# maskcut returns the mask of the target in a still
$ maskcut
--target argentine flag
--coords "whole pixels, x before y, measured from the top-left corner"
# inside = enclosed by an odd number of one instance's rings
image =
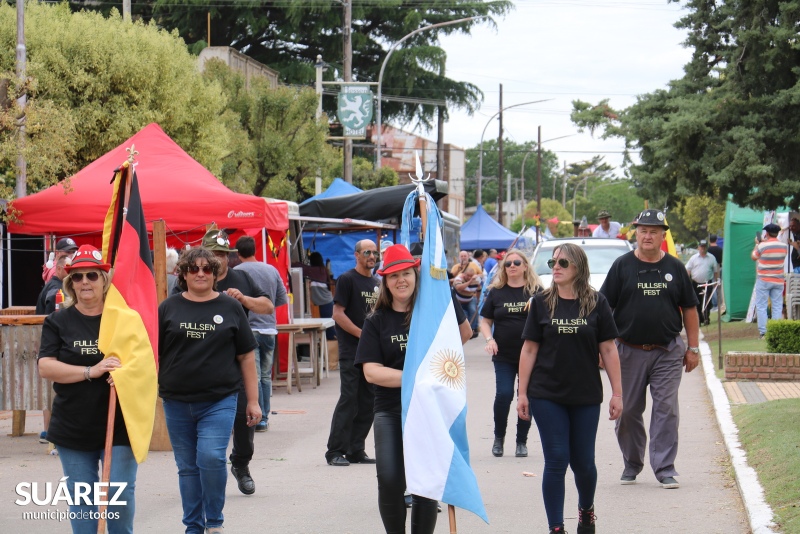
[[[420,285],[412,316],[402,379],[402,415],[406,486],[410,493],[436,500],[471,511],[489,523],[474,473],[470,465],[466,425],[467,404],[465,358],[447,276],[447,268],[441,226],[441,216],[432,198],[425,192],[427,199],[427,225],[420,269]],[[401,237],[402,243],[409,247],[409,227],[420,192],[416,190],[407,197],[404,207]]]

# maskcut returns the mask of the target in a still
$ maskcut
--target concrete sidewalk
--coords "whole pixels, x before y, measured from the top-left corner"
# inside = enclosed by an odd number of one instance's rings
[[[377,508],[377,489],[374,466],[329,467],[323,460],[332,411],[338,397],[338,373],[333,371],[320,387],[287,395],[284,387],[274,390],[270,432],[256,434],[256,456],[250,467],[258,489],[252,497],[239,494],[233,477],[229,477],[225,510],[225,530],[232,533],[265,531],[281,534],[370,534],[383,532]],[[685,376],[681,388],[681,447],[676,463],[681,489],[663,490],[647,466],[634,486],[619,485],[622,462],[611,422],[607,418],[607,406],[603,407],[597,443],[598,484],[596,502],[598,532],[667,533],[690,532],[739,534],[750,531],[705,385],[701,368]],[[487,525],[468,512],[457,510],[458,533],[548,533],[541,493],[542,454],[536,426],[531,429],[528,458],[491,456],[494,370],[479,338],[466,344],[469,405],[468,427],[472,460],[491,523]],[[38,443],[39,421],[35,412],[29,413],[28,434],[19,438],[9,438],[10,418],[0,419],[0,519],[2,531],[51,534],[71,531],[68,524],[50,520],[22,520],[22,514],[39,507],[15,505],[15,485],[20,482],[58,482],[62,475],[58,457],[46,455],[47,446]],[[148,461],[140,466],[136,494],[136,532],[183,532],[175,462],[171,452],[151,452]],[[575,534],[577,519],[577,498],[571,476],[568,472],[565,511],[568,532]],[[446,512],[440,515],[436,533],[450,532]],[[513,417],[506,449],[513,451]],[[368,438],[368,454],[373,455],[372,436]],[[533,472],[535,477],[523,477],[523,472]],[[606,380],[606,399],[611,394]]]

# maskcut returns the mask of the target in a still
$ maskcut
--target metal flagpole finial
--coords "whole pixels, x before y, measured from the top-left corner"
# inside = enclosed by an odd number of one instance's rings
[[[409,172],[409,177],[412,183],[417,185],[418,192],[419,192],[421,196],[424,192],[424,184],[432,180],[430,172],[427,177],[424,177],[424,173],[422,167],[421,161],[419,156],[419,152],[415,150],[416,166],[416,178],[412,177]]]
[[[133,163],[136,157],[137,155],[138,157],[139,152],[135,150],[135,145],[131,145],[131,147],[125,149],[128,154],[128,156],[127,160],[129,163]]]

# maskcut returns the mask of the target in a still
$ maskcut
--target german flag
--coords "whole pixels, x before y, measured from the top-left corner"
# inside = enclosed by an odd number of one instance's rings
[[[134,456],[139,464],[146,459],[152,435],[157,397],[157,350],[158,344],[157,297],[148,237],[137,178],[129,162],[125,162],[115,173],[112,200],[104,224],[103,247],[104,260],[113,267],[111,284],[106,297],[101,323],[98,347],[106,357],[114,355],[120,359],[123,367],[113,372],[114,382]]]
[[[666,233],[665,237],[661,245],[661,250],[670,255],[674,257],[678,257],[677,250],[675,246],[673,238],[670,230],[668,229]],[[666,216],[664,219],[664,224],[667,224]]]

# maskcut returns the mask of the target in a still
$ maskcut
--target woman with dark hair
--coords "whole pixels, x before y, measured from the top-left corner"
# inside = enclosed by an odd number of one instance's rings
[[[522,334],[527,316],[527,301],[542,288],[541,280],[530,267],[527,257],[519,249],[510,249],[498,265],[498,271],[491,283],[480,312],[481,317],[480,330],[486,341],[485,351],[492,356],[496,380],[496,393],[494,403],[494,440],[491,453],[497,457],[503,456],[505,439],[509,413],[514,396],[515,384],[518,375],[520,353],[523,345]],[[515,457],[527,457],[527,439],[531,424],[530,420],[518,418],[517,423]]]
[[[598,353],[602,355],[612,390],[609,406],[610,420],[618,419],[622,411],[622,390],[619,357],[614,341],[618,334],[607,299],[590,286],[588,258],[579,246],[567,243],[556,247],[547,265],[553,270],[552,286],[532,299],[526,324],[522,335],[524,342],[520,358],[518,401],[517,411],[520,418],[529,420],[532,414],[539,430],[545,462],[542,481],[542,490],[550,534],[564,534],[563,512],[566,468],[571,467],[578,492],[579,516],[577,534],[591,534],[595,532],[594,498],[596,487],[595,443],[603,394],[602,383],[597,363]]]
[[[367,381],[375,385],[374,431],[376,464],[378,483],[378,502],[381,518],[387,534],[404,534],[406,530],[405,478],[401,418],[401,384],[406,347],[412,314],[419,287],[419,259],[415,260],[405,246],[397,244],[387,248],[384,258],[384,268],[378,272],[382,276],[379,295],[372,312],[365,321],[354,362],[362,367]],[[430,534],[434,532],[437,516],[437,501],[412,494],[411,532],[415,534]],[[455,306],[462,342],[470,338],[472,331],[460,306]]]
[[[333,296],[330,290],[330,275],[325,265],[323,257],[320,253],[315,251],[309,255],[309,260],[310,266],[304,266],[303,270],[304,274],[310,281],[311,302],[318,307],[321,318],[331,318],[333,314],[334,304]],[[336,339],[334,326],[326,329],[326,340],[332,340]]]
[[[96,506],[81,503],[81,499],[76,497],[76,484],[87,485],[92,489],[87,497],[90,503],[101,497],[94,492],[94,484],[100,481],[98,463],[104,461],[109,395],[114,381],[109,373],[122,366],[117,356],[105,357],[98,349],[98,339],[106,294],[110,285],[109,264],[103,262],[100,251],[89,245],[82,245],[66,268],[67,275],[62,285],[67,297],[62,311],[49,315],[45,320],[42,329],[38,366],[40,377],[54,381],[55,396],[50,423],[47,430],[47,440],[55,444],[74,504],[70,504],[72,533],[97,533],[98,513]],[[119,403],[117,403],[114,427],[110,481],[127,484],[118,500],[127,504],[118,506],[109,505],[106,512],[109,534],[132,533],[135,508],[134,492],[138,465],[134,458]]]
[[[178,287],[183,291],[163,301],[159,307],[159,394],[162,398],[167,427],[178,468],[179,486],[183,508],[183,521],[187,534],[217,534],[222,532],[225,487],[227,482],[226,451],[233,427],[240,384],[243,380],[247,399],[247,426],[255,426],[261,419],[254,351],[256,342],[241,304],[235,299],[216,290],[216,280],[220,270],[220,263],[211,250],[196,248],[183,253],[178,264]]]

